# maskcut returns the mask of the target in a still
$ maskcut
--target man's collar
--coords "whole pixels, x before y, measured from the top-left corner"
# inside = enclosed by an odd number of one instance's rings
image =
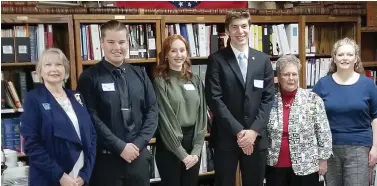
[[[123,70],[126,66],[126,62],[125,61],[118,67],[114,66],[113,64],[109,62],[103,57],[101,61],[105,67],[105,68],[111,72],[112,72],[116,69],[120,69],[119,68]]]
[[[236,58],[238,58],[239,54],[240,56],[241,51],[240,51],[233,46],[232,45],[231,43],[230,45],[232,50],[235,55]],[[243,52],[246,58],[247,59],[248,59],[249,53],[249,48],[248,45],[244,51],[242,51],[242,54]]]

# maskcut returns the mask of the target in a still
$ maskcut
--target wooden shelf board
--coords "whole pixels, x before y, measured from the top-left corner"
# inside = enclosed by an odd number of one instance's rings
[[[84,22],[84,20],[92,20],[96,22],[106,22],[109,20],[115,19],[119,21],[123,22],[123,20],[146,20],[150,22],[155,22],[152,20],[158,20],[162,19],[162,16],[160,15],[147,16],[143,15],[132,15],[116,14],[112,15],[106,14],[75,14],[77,15],[73,15],[73,19],[76,20],[80,20],[80,22]]]
[[[14,113],[23,112],[23,108],[20,108],[16,109],[2,109],[1,112],[3,114],[10,113]]]
[[[206,57],[190,57],[191,60],[195,60],[204,59],[208,59],[207,55]]]
[[[361,27],[361,32],[377,32],[377,27]]]
[[[179,23],[220,23],[224,24],[225,19],[226,15],[175,15],[173,16],[166,16],[164,20],[166,24]],[[251,16],[252,22],[253,24],[262,23],[298,23],[299,21],[299,16],[280,16],[276,15],[270,16],[259,16],[253,15]]]
[[[1,67],[13,67],[28,66],[34,66],[37,64],[34,62],[14,62],[10,63],[1,63]]]
[[[153,63],[157,61],[157,59],[155,58],[152,58],[148,59],[127,59],[126,62],[129,63]],[[82,61],[82,65],[93,65],[99,62],[98,60],[89,60],[85,61]]]
[[[1,24],[8,24],[27,23],[33,23],[37,24],[42,23],[69,23],[72,19],[72,15],[51,14],[45,15],[47,14],[3,14],[1,18]]]
[[[306,15],[308,16],[304,16],[306,23],[322,23],[329,22],[327,23],[342,22],[358,22],[358,17],[356,16],[338,16],[320,15]],[[286,16],[281,16],[284,17]]]
[[[377,67],[377,61],[372,61],[368,62],[362,62],[363,66],[366,67]]]
[[[307,54],[304,56],[309,57],[331,57],[331,54]]]

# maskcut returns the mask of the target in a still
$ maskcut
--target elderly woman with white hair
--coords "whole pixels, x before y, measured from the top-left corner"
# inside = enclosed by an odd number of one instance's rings
[[[69,78],[69,62],[61,50],[56,48],[48,48],[42,55],[36,67],[37,74],[44,85],[38,87],[27,94],[24,106],[24,111],[21,117],[21,133],[24,138],[25,146],[25,152],[28,157],[30,166],[29,173],[29,185],[48,186],[79,186],[88,184],[92,171],[95,158],[96,146],[96,133],[90,116],[83,102],[79,93],[70,90],[63,87],[64,82]]]
[[[298,84],[301,65],[299,59],[293,55],[285,55],[278,59],[276,66],[278,82],[274,103],[271,110],[269,123],[267,125],[267,132],[269,140],[266,174],[266,186],[318,186],[319,182],[319,175],[324,175],[327,169],[327,160],[332,154],[332,139],[328,121],[322,99],[316,94],[307,90],[299,88]]]

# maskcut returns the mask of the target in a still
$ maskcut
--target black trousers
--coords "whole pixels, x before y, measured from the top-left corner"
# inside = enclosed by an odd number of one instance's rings
[[[319,186],[323,184],[319,182],[319,175],[317,172],[307,175],[303,176],[299,176],[295,174],[294,173],[292,167],[281,167],[277,168],[275,167],[267,166],[266,169],[266,186]]]
[[[258,143],[255,145],[254,152],[250,155],[244,154],[241,148],[235,149],[237,150],[228,151],[215,148],[214,157],[215,179],[215,186],[234,186],[237,167],[238,161],[240,166],[242,181],[242,186],[263,186],[263,182],[265,174],[267,151],[265,150],[259,150]]]
[[[130,163],[126,162],[120,155],[112,154],[104,154],[100,152],[97,152],[96,160],[90,182],[90,186],[150,186],[149,169],[149,162],[151,159],[151,154],[145,147],[140,153],[139,157],[135,160]]]
[[[155,158],[157,166],[161,179],[161,186],[197,186],[198,184],[199,171],[201,162],[199,156],[199,161],[192,167],[188,170],[186,170],[185,165],[181,160],[165,147],[163,143],[161,138],[157,134],[156,145],[156,151]],[[194,133],[194,127],[188,127],[186,128],[182,128],[183,135],[183,139],[181,143],[186,152],[190,154],[193,148],[192,141]]]

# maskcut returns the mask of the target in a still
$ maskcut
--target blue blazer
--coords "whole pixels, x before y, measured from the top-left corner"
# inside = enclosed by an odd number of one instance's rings
[[[84,165],[78,175],[85,181],[85,185],[88,184],[92,171],[95,159],[96,147],[96,134],[92,119],[87,110],[79,93],[64,89],[70,101],[77,116],[80,129],[81,139],[79,138],[71,121],[67,114],[44,85],[43,85],[27,93],[24,105],[24,112],[21,116],[21,133],[24,138],[25,153],[28,157],[30,167],[29,170],[29,185],[34,186],[60,186],[59,181],[64,172],[69,174],[73,168],[82,150],[84,154]]]

